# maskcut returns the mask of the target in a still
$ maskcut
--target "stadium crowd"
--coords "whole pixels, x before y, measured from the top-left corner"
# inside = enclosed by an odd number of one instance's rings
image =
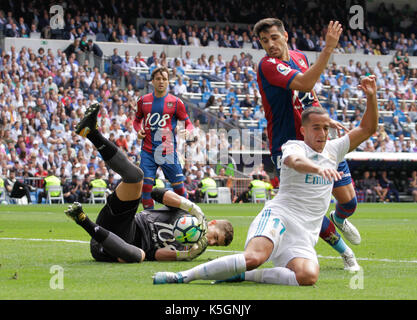
[[[257,49],[262,49],[252,30],[252,25],[258,20],[267,16],[279,16],[286,22],[289,33],[290,48],[308,51],[321,51],[324,45],[325,26],[329,20],[336,19],[347,25],[350,10],[343,1],[336,2],[328,0],[324,1],[256,1],[244,0],[227,1],[213,0],[201,2],[167,0],[159,1],[95,0],[96,6],[87,6],[83,0],[64,1],[55,3],[63,6],[65,27],[62,31],[50,28],[49,3],[35,0],[7,1],[0,12],[0,29],[8,37],[29,37],[41,34],[43,38],[71,39],[80,38],[84,35],[96,37],[96,41],[153,43],[163,44],[205,46],[212,45],[222,47],[242,48],[247,46]],[[381,3],[376,11],[367,11],[367,18],[363,30],[352,31],[348,27],[336,51],[349,53],[362,52],[366,54],[389,54],[389,50],[398,50],[410,56],[417,55],[417,23],[415,13],[407,3],[401,8],[397,8],[392,4]],[[185,21],[183,26],[170,25],[168,21]],[[136,18],[149,19],[136,28]],[[228,23],[223,27],[208,22],[223,22]],[[365,0],[355,2],[365,7]],[[205,21],[204,25],[200,26],[194,21]],[[242,28],[236,22],[248,25]]]
[[[99,116],[99,125],[104,135],[124,150],[135,163],[140,160],[141,141],[137,139],[132,123],[135,115],[135,103],[142,92],[128,79],[126,90],[119,87],[120,75],[128,74],[130,68],[139,66],[151,70],[160,65],[169,67],[172,73],[171,92],[179,96],[184,96],[188,93],[201,93],[204,111],[211,112],[234,127],[239,127],[239,120],[256,120],[263,133],[263,149],[267,149],[265,130],[265,118],[256,81],[257,64],[251,56],[242,52],[230,61],[224,61],[221,55],[192,57],[189,51],[184,57],[167,57],[164,52],[144,58],[140,52],[131,54],[127,51],[120,56],[116,48],[112,57],[112,72],[108,74],[89,64],[87,59],[81,65],[77,59],[77,51],[72,44],[67,49],[54,52],[50,49],[39,48],[37,52],[24,47],[19,53],[14,47],[1,51],[0,70],[0,161],[3,178],[9,177],[11,171],[15,171],[16,176],[29,177],[46,177],[50,169],[60,178],[84,180],[91,180],[97,173],[111,184],[118,176],[109,171],[90,143],[76,135],[74,129],[89,104],[98,100],[102,106]],[[356,87],[361,76],[372,74],[377,76],[380,104],[380,110],[389,112],[381,121],[377,134],[360,146],[357,151],[398,152],[416,152],[417,108],[416,104],[417,70],[407,66],[407,52],[396,55],[389,66],[370,67],[368,63],[351,60],[348,66],[330,65],[314,88],[323,106],[327,108],[331,117],[344,123],[349,127],[357,125],[364,108],[364,98]],[[228,140],[227,135],[205,129],[204,117],[194,120],[196,140],[186,143],[183,137],[177,136],[179,153],[186,156],[182,159],[185,175],[192,191],[194,182],[203,179],[205,171],[217,179],[220,175],[214,164],[220,150],[242,149],[241,145]],[[131,4],[124,1],[112,2],[111,7],[98,5],[92,16],[75,2],[69,4],[66,17],[72,26],[71,18],[80,23],[80,27],[71,30],[83,29],[99,20],[114,20],[116,13],[106,12],[110,8],[127,11]],[[10,35],[10,24],[17,19],[21,22],[30,21],[31,14],[38,31],[42,31],[41,19],[35,14],[43,11],[36,1],[8,2],[14,6],[5,14],[0,11],[0,27],[6,35]],[[186,76],[186,70],[203,70],[209,71],[200,82]],[[83,33],[71,33],[77,46],[87,45]],[[200,19],[198,7],[193,13],[187,12],[185,16]],[[117,22],[118,29],[133,18],[128,17]],[[211,82],[225,82],[224,88],[212,87]],[[150,12],[154,5],[147,7],[144,2],[142,10]],[[19,18],[23,8],[26,3],[24,20]],[[226,21],[233,21],[233,16],[224,15]],[[216,5],[217,1],[208,1],[207,6]],[[296,10],[290,4],[287,10]],[[216,21],[217,17],[210,17],[210,21]],[[20,22],[19,30],[24,30]]]

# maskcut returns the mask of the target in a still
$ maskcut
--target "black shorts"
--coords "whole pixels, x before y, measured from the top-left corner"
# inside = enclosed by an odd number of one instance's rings
[[[101,210],[95,223],[107,230],[117,235],[129,244],[133,244],[135,238],[136,230],[135,216],[140,203],[140,199],[129,201],[121,201],[117,196],[114,191],[107,199],[107,203]],[[91,238],[90,245],[90,250],[93,257],[98,261],[103,261],[107,262],[112,261],[116,261],[116,259],[105,252],[101,244]]]

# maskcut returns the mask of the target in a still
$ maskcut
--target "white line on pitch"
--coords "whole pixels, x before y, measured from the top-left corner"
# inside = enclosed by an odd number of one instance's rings
[[[49,239],[27,238],[20,238],[4,237],[0,239],[1,240],[7,240],[30,241],[54,242],[74,243],[89,244],[89,241],[76,240],[66,239]],[[363,258],[357,258],[357,260],[366,261],[382,262],[403,263],[417,263],[417,260],[401,260],[385,259]],[[233,254],[238,253],[242,253],[242,251],[223,250],[213,249],[207,249],[206,251],[210,252],[227,253],[231,253]],[[318,258],[327,259],[341,259],[341,257],[327,256],[318,255]]]

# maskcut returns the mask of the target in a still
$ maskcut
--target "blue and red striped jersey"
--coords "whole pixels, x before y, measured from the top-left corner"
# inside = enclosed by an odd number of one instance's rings
[[[295,76],[299,73],[304,73],[309,67],[308,60],[303,52],[296,50],[289,50],[290,60],[285,61],[267,56],[261,59],[258,70],[257,79],[267,122],[267,133],[271,155],[277,155],[281,150],[281,146],[289,140],[304,140],[300,132],[301,122],[301,114],[305,107],[313,105],[318,106],[318,101],[316,101],[312,92],[305,93],[290,89],[289,87]]]
[[[184,104],[181,100],[175,96],[168,93],[163,97],[155,97],[154,93],[150,93],[138,98],[136,116],[134,122],[134,127],[136,131],[144,129],[146,135],[142,143],[142,149],[152,153],[162,144],[163,151],[162,154],[168,154],[174,152],[176,148],[176,141],[174,131],[177,125],[177,120],[186,121],[186,130],[192,130],[193,128]]]

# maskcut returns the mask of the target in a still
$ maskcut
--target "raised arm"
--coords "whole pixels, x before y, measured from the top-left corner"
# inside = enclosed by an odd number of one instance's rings
[[[350,140],[350,145],[349,152],[357,148],[362,142],[366,140],[376,132],[378,125],[378,111],[377,96],[376,77],[373,75],[362,79],[361,83],[358,87],[363,90],[366,96],[367,100],[367,104],[366,109],[359,126],[352,130],[348,133]]]
[[[304,92],[308,92],[312,90],[314,86],[326,67],[330,57],[337,45],[341,34],[343,30],[339,22],[337,21],[330,21],[327,32],[326,37],[326,42],[325,46],[315,62],[304,74],[298,73],[294,78],[290,85],[290,89]]]

